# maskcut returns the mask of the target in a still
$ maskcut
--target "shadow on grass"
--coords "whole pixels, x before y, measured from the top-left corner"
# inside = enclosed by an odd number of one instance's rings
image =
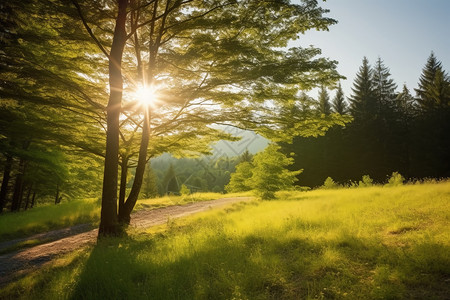
[[[450,291],[448,286],[449,272],[449,247],[427,241],[408,250],[388,247],[351,236],[343,236],[332,242],[314,243],[307,239],[270,238],[254,235],[234,239],[220,233],[216,236],[208,237],[200,248],[193,244],[181,247],[174,242],[167,244],[164,236],[145,238],[108,239],[101,242],[93,249],[79,277],[70,299],[304,299],[309,298],[340,299],[348,296],[352,299],[444,299]]]

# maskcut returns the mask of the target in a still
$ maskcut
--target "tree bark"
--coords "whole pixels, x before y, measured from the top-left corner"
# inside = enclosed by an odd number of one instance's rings
[[[119,149],[119,120],[121,109],[123,82],[121,67],[123,51],[126,43],[126,24],[128,0],[118,0],[118,14],[116,20],[114,35],[109,60],[109,76],[110,94],[107,109],[107,122],[106,145],[102,200],[101,217],[99,229],[99,237],[111,235],[119,235],[121,232],[117,216],[117,189]]]
[[[58,181],[56,188],[55,201],[55,205],[60,203],[62,198],[62,196],[60,196],[60,192],[59,183]]]
[[[25,206],[24,210],[27,210],[29,206],[30,202],[30,197],[33,185],[34,184],[30,184],[28,188],[28,192],[27,193]]]
[[[2,213],[5,205],[6,203],[6,198],[8,190],[8,186],[10,178],[10,175],[12,167],[13,159],[11,155],[7,155],[4,169],[3,176],[0,193],[0,213]]]
[[[126,201],[123,206],[123,209],[119,211],[119,222],[123,224],[130,224],[130,216],[138,198],[142,184],[146,165],[147,163],[147,152],[149,141],[150,132],[149,123],[149,108],[147,105],[145,108],[143,129],[141,141],[137,166],[132,188],[128,197]]]
[[[19,211],[20,209],[23,192],[23,178],[25,170],[25,160],[20,158],[18,174],[17,172],[14,188],[14,191],[11,206],[11,211]]]
[[[119,217],[124,208],[126,193],[127,178],[128,166],[129,157],[125,155],[122,159],[121,168],[120,186],[119,195]]]
[[[33,191],[33,196],[32,197],[31,204],[30,208],[33,208],[35,204],[36,192],[37,191]]]

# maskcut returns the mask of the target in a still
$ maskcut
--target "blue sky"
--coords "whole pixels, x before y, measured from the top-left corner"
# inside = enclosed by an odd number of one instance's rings
[[[323,56],[339,61],[338,71],[348,79],[341,82],[346,96],[350,96],[352,83],[365,55],[373,66],[379,56],[389,68],[393,78],[398,85],[399,90],[405,82],[413,94],[422,70],[432,50],[442,63],[445,70],[450,72],[450,0],[328,0],[324,2],[319,0],[319,5],[330,10],[328,16],[336,19],[339,23],[331,27],[329,32],[309,31],[297,41],[292,43],[292,46],[306,46],[313,45],[321,49]]]

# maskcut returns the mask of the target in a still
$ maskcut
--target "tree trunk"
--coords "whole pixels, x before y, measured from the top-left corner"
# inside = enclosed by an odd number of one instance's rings
[[[55,205],[60,203],[62,198],[62,196],[60,196],[59,182],[58,181],[56,188],[55,201]]]
[[[36,192],[37,191],[33,191],[33,196],[32,197],[31,204],[30,208],[33,208],[35,204]]]
[[[30,197],[33,185],[34,184],[30,184],[30,186],[29,186],[26,198],[26,201],[24,210],[27,210],[29,206],[30,201]]]
[[[107,109],[107,122],[106,145],[102,200],[101,217],[99,229],[99,236],[117,235],[121,234],[117,216],[117,189],[119,149],[119,120],[121,109],[123,82],[121,68],[122,57],[124,48],[126,41],[126,31],[125,24],[126,24],[128,0],[118,0],[118,14],[116,20],[114,35],[109,60],[109,76],[110,94]]]
[[[129,157],[125,156],[122,159],[121,167],[121,171],[119,197],[119,217],[124,208],[126,193],[127,178],[128,166]]]
[[[10,178],[10,174],[12,167],[13,159],[11,155],[7,155],[4,170],[0,193],[0,212],[1,214],[6,203],[6,198],[8,190],[8,186]]]
[[[20,159],[19,166],[18,175],[17,173],[16,177],[13,196],[11,207],[11,211],[19,211],[20,209],[21,202],[23,193],[23,179],[25,168],[25,161],[22,159]]]
[[[142,184],[146,165],[147,163],[147,152],[149,141],[149,108],[147,105],[145,108],[143,129],[141,141],[137,166],[132,188],[126,202],[123,204],[123,209],[119,211],[119,222],[123,224],[130,224],[130,216],[138,198]]]

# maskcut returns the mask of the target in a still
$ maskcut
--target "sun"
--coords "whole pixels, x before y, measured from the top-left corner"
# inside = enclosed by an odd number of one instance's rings
[[[140,103],[148,106],[150,105],[154,105],[158,98],[158,94],[156,88],[153,86],[142,86],[137,89],[135,93],[136,97],[136,98]]]

